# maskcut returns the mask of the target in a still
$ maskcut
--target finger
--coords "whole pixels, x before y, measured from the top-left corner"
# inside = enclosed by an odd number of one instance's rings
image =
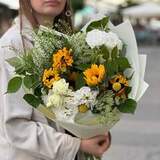
[[[107,137],[105,136],[101,136],[103,135],[95,137],[95,141],[98,143],[105,141],[106,141]]]
[[[109,140],[109,144],[108,148],[110,148],[112,141],[112,137],[110,131],[109,133],[109,138],[108,136]]]
[[[105,136],[109,136],[110,131],[109,133],[108,130],[105,134]]]
[[[104,153],[108,148],[108,142],[105,142],[105,144],[104,142],[102,146],[101,144],[101,152]]]

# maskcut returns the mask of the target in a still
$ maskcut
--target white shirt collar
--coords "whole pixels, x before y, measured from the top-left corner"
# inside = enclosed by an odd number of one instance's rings
[[[23,37],[29,40],[29,41],[33,41],[33,39],[34,31],[32,26],[28,19],[24,16],[22,16],[22,33]],[[18,28],[20,31],[20,16],[19,16],[15,18],[14,22],[15,24]]]

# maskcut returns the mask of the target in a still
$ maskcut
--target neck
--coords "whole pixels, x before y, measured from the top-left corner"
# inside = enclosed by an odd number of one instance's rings
[[[37,20],[39,24],[44,26],[51,27],[53,26],[54,17],[52,16],[44,16],[36,14],[37,15],[35,15]]]

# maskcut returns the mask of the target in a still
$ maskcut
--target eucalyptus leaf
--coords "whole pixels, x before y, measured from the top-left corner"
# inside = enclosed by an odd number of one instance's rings
[[[22,78],[20,77],[15,77],[11,79],[8,84],[7,93],[13,93],[17,92],[20,88],[22,84]]]

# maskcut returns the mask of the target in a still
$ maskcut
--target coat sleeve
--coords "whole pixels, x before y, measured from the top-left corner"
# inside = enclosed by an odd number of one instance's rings
[[[6,138],[12,147],[15,147],[26,152],[34,157],[41,158],[48,160],[74,160],[75,156],[79,149],[80,143],[80,139],[71,137],[69,135],[58,132],[56,132],[54,128],[52,128],[46,124],[32,120],[33,108],[28,105],[23,99],[23,90],[18,91],[16,94],[5,94],[7,87],[8,80],[10,79],[13,72],[13,68],[9,66],[9,65],[5,60],[4,55],[9,53],[9,50],[5,51],[1,46],[0,51],[1,56],[0,59],[0,111],[2,116],[3,126]]]

